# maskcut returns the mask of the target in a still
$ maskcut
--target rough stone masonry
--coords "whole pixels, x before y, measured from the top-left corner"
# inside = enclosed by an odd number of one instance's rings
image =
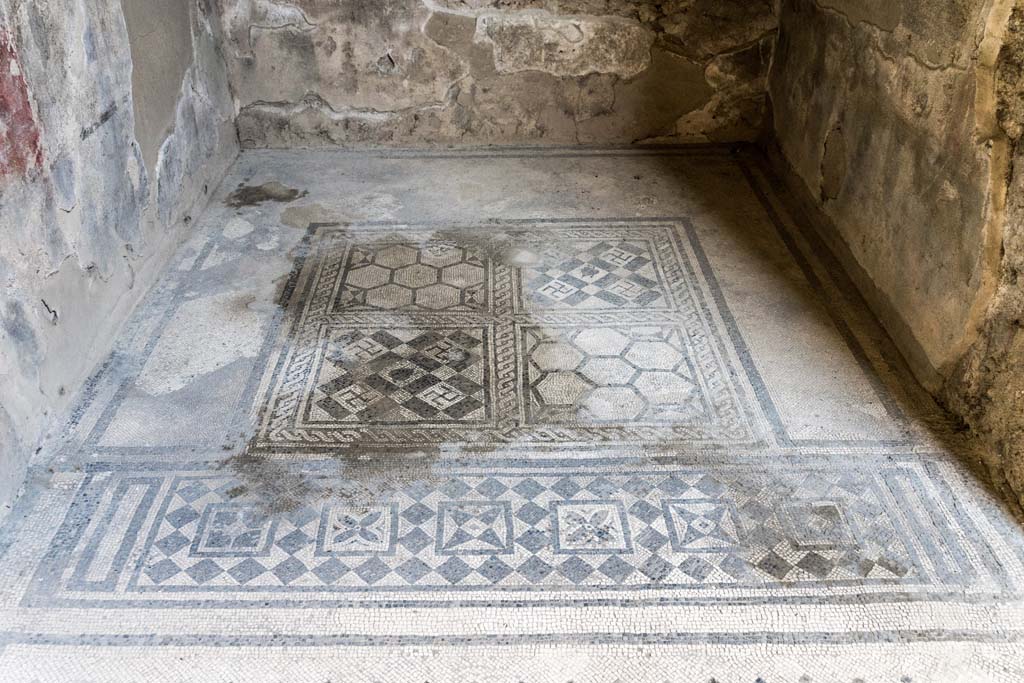
[[[838,254],[920,381],[986,442],[986,451],[995,472],[1019,493],[1024,491],[1024,360],[1021,330],[1024,295],[1019,281],[1022,259],[1021,139],[1024,84],[1024,6],[1016,0],[858,3],[845,0],[785,0],[781,5],[781,28],[768,84],[778,161],[792,170],[791,189],[805,196],[829,246]]]
[[[560,3],[531,0],[357,0],[350,2],[243,0],[222,0],[228,62],[239,108],[238,123],[241,142],[245,147],[530,143],[613,143],[753,140],[759,133],[765,109],[765,81],[778,20],[771,0],[624,0],[568,0]]]

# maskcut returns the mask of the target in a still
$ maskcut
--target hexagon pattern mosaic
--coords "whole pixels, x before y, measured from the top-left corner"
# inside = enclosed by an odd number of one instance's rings
[[[695,422],[709,414],[700,382],[684,341],[684,332],[674,327],[611,327],[563,328],[556,332],[535,328],[524,328],[524,359],[527,364],[524,380],[529,396],[530,421],[586,421],[591,423],[652,422]]]
[[[340,283],[340,290],[334,304],[334,311],[367,309],[372,310],[418,310],[473,311],[486,309],[487,295],[487,265],[475,249],[448,241],[432,241],[424,245],[400,242],[358,247],[351,250]]]

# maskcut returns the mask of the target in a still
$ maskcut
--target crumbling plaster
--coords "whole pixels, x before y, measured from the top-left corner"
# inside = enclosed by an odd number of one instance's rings
[[[219,0],[229,44],[228,63],[237,100],[240,140],[249,147],[537,143],[597,143],[725,141],[754,139],[761,129],[765,85],[776,26],[774,3],[769,0],[566,0],[548,3],[537,0],[356,0],[352,2],[245,0]]]
[[[70,401],[108,349],[116,331],[187,232],[189,221],[237,153],[230,91],[219,47],[217,16],[204,0],[130,0],[129,16],[175,16],[187,26],[188,51],[186,67],[157,50],[145,52],[146,33],[136,34],[132,18],[126,23],[120,0],[30,2],[26,0],[0,0],[0,71],[18,77],[0,80],[0,100],[22,102],[17,118],[0,111],[0,130],[8,136],[0,160],[0,302],[0,507],[10,502],[23,478],[28,459],[59,420],[66,419]],[[134,73],[147,85],[134,96],[132,47],[144,73]]]

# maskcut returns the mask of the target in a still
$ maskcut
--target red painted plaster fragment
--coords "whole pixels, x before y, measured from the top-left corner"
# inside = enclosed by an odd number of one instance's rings
[[[32,109],[29,92],[16,52],[13,40],[8,32],[0,26],[0,176],[23,176],[30,170],[40,167],[43,161],[39,127]]]

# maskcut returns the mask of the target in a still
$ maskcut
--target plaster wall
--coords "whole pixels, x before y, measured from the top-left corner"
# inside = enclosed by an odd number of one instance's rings
[[[189,0],[121,0],[131,50],[132,66],[132,99],[135,124],[135,135],[148,170],[152,171],[155,167],[160,147],[173,128],[175,121],[176,104],[180,93],[180,85],[192,61],[193,47]]]
[[[0,0],[0,359],[0,507],[10,502],[23,478],[29,458],[66,414],[73,396],[109,348],[113,335],[187,232],[190,220],[236,154],[237,142],[226,70],[218,46],[219,28],[207,0],[124,0],[54,1]]]
[[[1020,438],[1023,421],[1019,338],[1021,295],[1016,280],[1021,258],[1019,176],[1010,172],[1021,121],[1006,114],[1009,100],[1021,95],[1019,36],[1006,29],[1014,0],[894,1],[864,3],[844,0],[782,0],[780,30],[768,87],[772,111],[772,143],[795,188],[817,212],[824,237],[840,256],[922,382],[972,426],[989,438],[994,463],[1018,492],[1024,492]],[[1020,169],[1020,154],[1012,164]]]
[[[765,81],[777,24],[773,0],[496,0],[293,0],[219,0],[226,31],[228,64],[237,101],[240,140],[247,147],[538,143],[598,143],[727,141],[755,139],[763,122]]]

